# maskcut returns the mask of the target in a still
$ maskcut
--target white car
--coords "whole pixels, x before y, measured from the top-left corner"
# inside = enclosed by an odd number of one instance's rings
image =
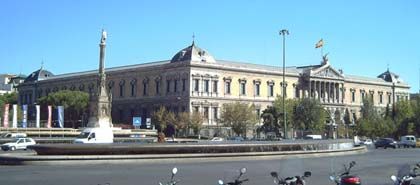
[[[27,148],[27,146],[34,145],[37,143],[31,138],[17,138],[12,141],[13,142],[6,143],[1,146],[1,149],[5,151],[10,150],[12,151],[18,149],[22,149],[26,150]]]
[[[219,137],[215,137],[210,140],[214,142],[219,142],[224,141],[224,138]]]
[[[365,139],[367,140],[363,141],[363,144],[366,145],[372,145],[373,143],[374,142],[370,139]]]

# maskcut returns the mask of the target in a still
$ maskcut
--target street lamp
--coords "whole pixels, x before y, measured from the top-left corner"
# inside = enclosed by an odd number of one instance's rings
[[[283,114],[284,132],[284,137],[287,138],[286,118],[285,101],[285,92],[286,88],[285,83],[285,36],[289,34],[289,31],[285,29],[281,30],[280,29],[279,35],[282,35],[283,37],[283,74],[282,91],[283,102],[282,104],[283,110]]]

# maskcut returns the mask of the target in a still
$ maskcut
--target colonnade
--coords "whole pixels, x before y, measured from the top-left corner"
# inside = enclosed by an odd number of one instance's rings
[[[329,81],[311,80],[309,86],[309,94],[311,98],[315,98],[319,100],[323,103],[343,103],[344,101],[344,82]]]

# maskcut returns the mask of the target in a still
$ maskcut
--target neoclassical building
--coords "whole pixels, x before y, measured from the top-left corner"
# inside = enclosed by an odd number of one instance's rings
[[[163,105],[168,109],[175,112],[186,111],[200,111],[206,119],[202,124],[207,127],[217,126],[222,104],[240,101],[255,105],[255,112],[259,113],[272,103],[278,95],[282,95],[282,68],[272,66],[221,60],[217,60],[208,51],[199,48],[194,42],[177,53],[169,60],[117,67],[106,69],[108,91],[112,94],[112,118],[114,123],[122,123],[131,124],[132,116],[141,116],[143,121],[151,116],[152,112]],[[320,64],[285,68],[285,74],[286,98],[301,98],[308,97],[318,99],[332,115],[338,112],[342,119],[347,108],[353,117],[357,117],[364,98],[368,97],[373,99],[374,105],[378,107],[385,107],[398,101],[409,99],[409,85],[401,80],[398,76],[388,70],[376,77],[367,77],[345,74],[340,70],[335,70],[325,57]],[[78,90],[93,93],[96,89],[98,70],[56,75],[46,70],[41,68],[28,76],[24,83],[19,86],[19,104],[33,104],[37,99],[50,93],[62,90]]]

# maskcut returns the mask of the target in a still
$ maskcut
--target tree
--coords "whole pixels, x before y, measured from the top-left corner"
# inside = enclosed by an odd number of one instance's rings
[[[372,100],[368,99],[365,99],[362,106],[361,111],[361,117],[357,122],[357,131],[359,135],[362,135],[367,136],[371,138],[380,137],[384,137],[389,136],[393,134],[395,130],[395,126],[393,123],[392,119],[390,117],[382,116],[378,111],[373,105]]]
[[[76,91],[62,90],[64,91],[60,91],[52,93],[51,93],[47,96],[42,97],[38,99],[37,103],[44,106],[49,105],[51,105],[55,107],[59,106],[63,106],[66,110],[66,114],[65,116],[68,121],[69,119],[71,123],[73,128],[77,128],[76,127],[75,123],[79,120],[83,112],[87,110],[88,107],[89,97],[88,93],[80,91]]]
[[[307,98],[305,98],[298,102],[296,109],[294,117],[295,127],[298,129],[305,130],[303,131],[319,132],[324,129],[327,115],[325,110],[318,100]]]
[[[158,132],[164,132],[168,125],[169,124],[175,124],[176,120],[175,116],[172,112],[168,111],[167,110],[164,106],[160,106],[160,108],[154,112],[152,114],[152,121],[155,125]]]
[[[283,120],[284,122],[283,107],[283,100],[282,96],[277,96],[276,100],[274,101],[272,106],[268,106],[263,112],[262,116],[264,121],[261,129],[267,133],[268,132],[275,132],[277,136],[277,137],[281,137],[280,132],[284,126]],[[296,128],[294,124],[295,109],[298,103],[298,100],[292,99],[286,99],[285,103],[286,113],[286,124],[287,128]]]
[[[193,129],[194,134],[197,135],[198,135],[202,127],[203,120],[203,116],[201,115],[202,114],[196,111],[193,111],[191,115],[190,114],[189,125],[188,127],[192,129]]]
[[[11,92],[13,93],[8,93],[1,95],[0,96],[0,118],[1,116],[0,120],[4,119],[3,118],[4,110],[4,105],[7,104],[11,104],[9,105],[16,104],[17,104],[17,93],[15,92]],[[9,116],[12,116],[12,114],[9,114]]]
[[[246,137],[246,129],[250,126],[254,125],[257,122],[254,107],[249,105],[245,103],[235,102],[237,103],[230,103],[224,104],[221,113],[221,123],[225,125],[226,126],[231,127],[237,136],[241,136],[241,135]]]
[[[411,103],[408,101],[398,101],[394,106],[394,119],[397,129],[397,133],[396,131],[395,136],[399,138],[400,136],[405,135],[407,134],[410,128],[409,124],[411,120],[414,116],[415,115],[412,108]]]

